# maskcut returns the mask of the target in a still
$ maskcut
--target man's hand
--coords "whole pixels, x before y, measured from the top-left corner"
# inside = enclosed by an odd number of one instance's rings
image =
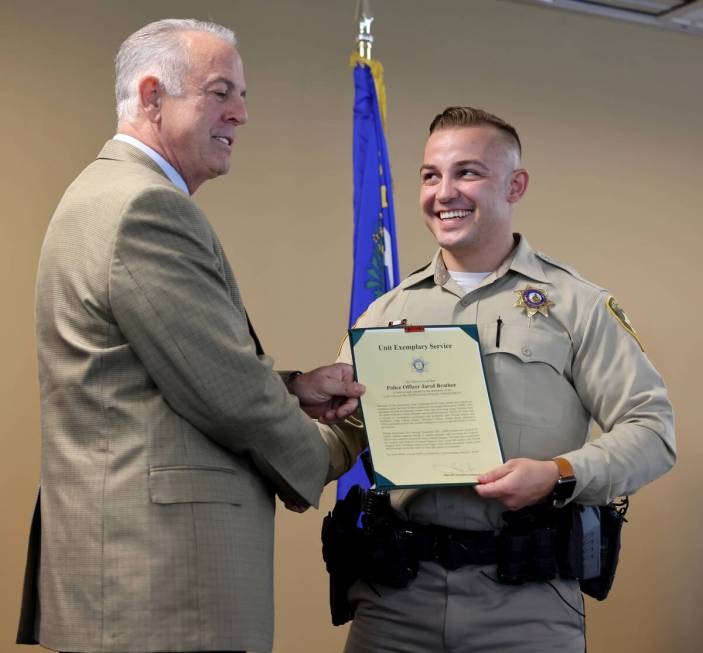
[[[282,495],[278,492],[278,497],[283,503],[286,509],[290,511],[302,514],[310,508],[310,504],[301,504],[292,499],[287,498]]]
[[[474,488],[479,496],[498,500],[511,510],[516,510],[535,503],[550,495],[559,477],[559,469],[555,461],[540,461],[524,458],[517,458],[508,461],[502,465],[478,477],[479,483]]]
[[[333,423],[342,421],[354,412],[358,405],[358,397],[364,393],[366,387],[353,381],[353,369],[349,364],[337,363],[332,365],[320,367],[307,373],[294,377],[288,384],[289,391],[298,397],[301,409],[311,417],[325,423]]]

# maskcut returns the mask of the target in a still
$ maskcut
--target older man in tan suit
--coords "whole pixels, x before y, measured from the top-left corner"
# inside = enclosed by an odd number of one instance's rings
[[[213,228],[189,196],[205,181],[227,172],[236,129],[247,121],[244,74],[233,33],[219,25],[168,19],[148,25],[124,41],[117,58],[118,133],[66,191],[49,226],[41,255],[37,288],[37,325],[42,421],[41,493],[35,520],[18,641],[66,651],[113,652],[140,651],[270,651],[272,644],[272,565],[274,493],[298,508],[316,504],[324,482],[340,474],[356,456],[361,437],[336,428],[323,431],[300,409],[324,421],[340,420],[352,411],[363,388],[352,382],[351,367],[336,365],[286,379],[274,372],[250,325],[231,269]]]

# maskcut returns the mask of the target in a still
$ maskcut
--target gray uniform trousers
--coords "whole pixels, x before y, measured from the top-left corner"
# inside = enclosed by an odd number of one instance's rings
[[[583,600],[577,581],[556,579],[550,583],[528,583],[518,586],[500,585],[495,580],[495,566],[468,565],[450,572],[437,563],[421,563],[419,575],[408,588],[398,589],[375,585],[380,597],[365,583],[358,581],[351,588],[349,598],[356,609],[344,653],[543,653],[550,651],[581,653],[585,652],[585,625]]]

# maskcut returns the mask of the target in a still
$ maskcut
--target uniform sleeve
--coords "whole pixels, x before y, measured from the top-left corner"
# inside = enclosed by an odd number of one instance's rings
[[[351,468],[359,455],[367,445],[364,428],[361,424],[357,425],[353,424],[351,419],[340,424],[334,425],[326,425],[319,423],[320,435],[327,445],[330,453],[330,462],[326,482],[330,482],[339,478]]]
[[[126,208],[115,241],[110,277],[110,301],[114,316],[122,332],[172,409],[208,437],[233,453],[249,455],[262,474],[284,493],[316,505],[328,469],[329,453],[313,422],[305,416],[266,357],[258,358],[242,304],[234,299],[212,245],[213,235],[204,217],[187,197],[168,189],[155,188],[137,195]]]
[[[640,347],[636,339],[627,331],[608,307],[608,295],[600,292],[585,323],[580,342],[575,340],[576,351],[572,369],[575,388],[584,405],[603,432],[602,436],[563,456],[570,461],[575,471],[577,483],[574,499],[587,504],[605,504],[615,497],[630,494],[663,474],[673,466],[676,459],[673,411],[662,379]]]
[[[359,455],[368,445],[363,424],[358,418],[358,410],[356,415],[340,424],[331,426],[319,424],[321,434],[330,451],[330,465],[328,473],[327,482],[335,480],[351,468],[356,461]],[[348,336],[346,334],[340,346],[336,362],[352,364],[352,358]],[[366,312],[357,322],[356,327],[370,326],[368,316]]]

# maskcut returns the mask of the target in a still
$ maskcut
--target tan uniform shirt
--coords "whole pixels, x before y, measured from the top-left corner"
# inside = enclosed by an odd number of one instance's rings
[[[387,326],[390,321],[406,319],[410,324],[477,324],[490,394],[506,459],[523,457],[545,461],[559,455],[571,461],[577,480],[573,499],[585,504],[604,504],[616,496],[630,494],[667,471],[675,461],[673,413],[664,384],[637,341],[609,305],[610,295],[603,289],[581,278],[574,270],[535,251],[521,237],[512,254],[474,290],[467,294],[450,278],[439,251],[427,267],[410,275],[396,288],[375,301],[357,323],[358,327]],[[481,498],[470,488],[393,491],[392,504],[408,519],[467,529],[497,528],[501,523],[502,503]],[[516,306],[517,292],[528,287],[542,289],[551,303],[548,315],[538,313],[529,318],[524,308]],[[596,421],[604,433],[601,437],[588,442],[591,419]],[[339,360],[351,362],[348,341],[344,341]],[[496,338],[499,317],[502,321],[499,345]]]
[[[321,423],[317,423],[320,434],[328,448],[330,457],[326,483],[336,480],[353,466],[358,456],[366,446],[364,429],[345,423],[334,425],[325,425]]]

